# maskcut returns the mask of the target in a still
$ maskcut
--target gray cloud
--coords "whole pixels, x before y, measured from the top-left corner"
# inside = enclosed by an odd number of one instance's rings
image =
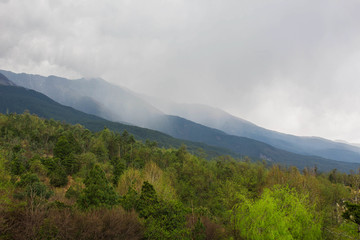
[[[107,80],[140,92],[182,102],[196,102],[216,106],[268,128],[303,135],[318,135],[334,139],[338,138],[360,142],[359,132],[360,112],[356,109],[360,99],[359,93],[360,87],[360,34],[358,30],[360,2],[356,0],[339,1],[307,0],[286,1],[282,0],[261,1],[217,0],[137,0],[73,1],[12,0],[0,2],[0,68],[14,71],[71,77],[87,77],[100,76]]]

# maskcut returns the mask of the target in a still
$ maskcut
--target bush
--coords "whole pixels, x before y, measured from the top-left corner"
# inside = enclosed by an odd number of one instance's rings
[[[54,171],[50,173],[50,184],[55,187],[61,187],[67,185],[68,181],[68,178],[66,173],[64,169],[60,166],[58,166]]]

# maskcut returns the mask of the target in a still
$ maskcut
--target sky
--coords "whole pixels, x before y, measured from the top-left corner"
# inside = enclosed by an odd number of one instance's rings
[[[360,144],[360,1],[356,0],[147,0],[30,0],[0,0],[0,69],[44,75],[55,75],[69,78],[100,77],[108,81],[128,88],[136,92],[184,103],[200,103],[220,108],[234,115],[269,129],[304,136],[319,136],[334,140],[340,139]]]

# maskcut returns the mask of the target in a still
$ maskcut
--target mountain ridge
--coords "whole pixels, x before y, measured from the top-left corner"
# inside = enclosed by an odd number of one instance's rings
[[[137,138],[141,140],[148,139],[152,140],[156,139],[168,146],[172,143],[178,147],[183,143],[191,147],[193,151],[199,148],[204,148],[205,152],[212,153],[216,156],[233,153],[231,151],[218,147],[208,146],[200,143],[196,143],[188,141],[182,141],[173,138],[165,134],[155,131],[108,121],[92,115],[82,113],[70,107],[64,106],[54,101],[45,95],[32,90],[21,87],[13,86],[0,86],[0,112],[22,112],[27,110],[40,116],[43,114],[57,114],[57,120],[61,120],[70,123],[79,123],[94,131],[100,131],[106,126],[111,130],[120,131],[127,130]],[[241,144],[243,148],[255,152],[255,160],[260,158],[259,153],[264,155],[266,159],[272,163],[276,163],[288,166],[292,165],[301,169],[305,167],[312,167],[316,165],[320,171],[329,171],[334,168],[347,172],[359,166],[359,164],[340,162],[317,157],[302,156],[277,149],[269,145],[252,140],[242,138],[249,145]],[[243,155],[253,157],[254,153],[248,152]],[[73,114],[76,113],[81,115],[65,115],[67,111]],[[253,147],[256,142],[258,148],[263,148],[259,150]],[[45,112],[51,108],[51,112]],[[235,135],[230,137],[238,138]],[[51,106],[46,106],[47,103]]]
[[[7,86],[15,86],[15,84],[9,80],[6,76],[1,73],[0,74],[0,85]]]
[[[201,104],[183,104],[160,101],[155,98],[144,96],[143,97],[156,107],[165,113],[180,116],[203,125],[221,130],[228,134],[233,135],[246,137],[267,143],[275,147],[300,154],[311,155],[318,155],[327,158],[338,160],[353,162],[358,162],[360,159],[360,150],[359,146],[329,140],[324,138],[311,136],[297,136],[266,129],[258,126],[246,120],[234,116],[220,109]]]
[[[224,155],[231,155],[234,157],[238,157],[238,155],[226,149],[222,149],[217,147],[208,146],[204,144],[187,141],[183,141],[157,131],[109,121],[96,116],[84,113],[70,107],[59,104],[45,95],[30,89],[16,86],[4,86],[0,85],[0,112],[4,114],[9,113],[16,113],[20,114],[26,111],[48,119],[52,118],[56,120],[63,121],[72,124],[80,124],[93,131],[101,131],[106,127],[117,132],[121,132],[125,130],[134,135],[136,139],[145,141],[147,139],[158,142],[159,146],[170,147],[179,147],[183,144],[188,146],[190,152],[196,152],[198,148],[203,148],[205,152],[213,154],[217,156]]]
[[[100,104],[101,98],[110,86],[112,92],[108,95],[121,95],[126,92],[125,96],[118,96],[126,100],[127,96],[132,93],[130,90],[121,90],[121,87],[113,85],[101,79],[86,79],[70,80],[54,76],[48,77],[43,77],[38,75],[18,74],[1,70],[2,73],[12,76],[17,84],[27,87],[37,88],[48,96],[53,95],[63,99],[72,100],[76,94],[71,90],[76,89],[81,98],[90,98],[89,101],[84,100],[89,106],[93,106],[97,112],[93,110],[87,112],[113,121],[124,122],[129,122],[135,125],[152,129],[168,134],[174,137],[190,141],[201,142],[205,144],[226,148],[232,151],[240,151],[238,147],[234,145],[233,141],[238,142],[240,146],[242,141],[241,137],[245,137],[268,144],[282,150],[310,156],[325,155],[318,150],[317,154],[298,151],[291,151],[285,148],[287,144],[294,148],[289,142],[279,140],[284,148],[282,148],[258,138],[254,137],[261,128],[245,120],[241,119],[242,123],[247,123],[246,131],[252,131],[252,136],[238,136],[237,138],[222,129],[197,123],[181,117],[163,114],[162,108],[152,106],[155,104],[150,104],[143,100],[135,99],[139,96],[131,96],[131,101],[125,108],[130,108],[133,103],[138,103],[143,104],[137,109],[131,109],[136,114],[131,118],[136,118],[137,122],[132,122],[130,118],[110,117],[104,113],[104,105],[114,112],[117,112],[124,117],[128,117],[129,112],[123,111],[123,102],[118,103],[109,97],[107,104]],[[336,149],[328,149],[327,154],[331,153],[331,157],[336,157],[339,159],[324,157],[328,159],[347,161],[343,157],[344,153],[351,157],[350,161],[359,162],[358,154],[351,151],[342,150],[339,154]],[[70,101],[72,107],[83,110],[73,102],[82,102],[77,99],[77,101]],[[94,85],[85,86],[85,84],[94,82],[98,84],[94,89]],[[272,134],[281,134],[279,133],[268,130]],[[298,139],[296,136],[288,135],[296,140]],[[56,82],[56,87],[53,86]],[[230,117],[230,120],[235,120]]]

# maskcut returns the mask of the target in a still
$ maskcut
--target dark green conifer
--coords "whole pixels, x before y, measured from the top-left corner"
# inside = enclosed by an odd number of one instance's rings
[[[82,193],[81,193],[79,198],[77,202],[79,207],[82,209],[87,209],[92,208],[103,207],[110,208],[115,205],[119,203],[118,196],[109,182],[106,177],[104,172],[99,165],[95,165],[86,178],[84,182],[85,186],[86,186]]]

